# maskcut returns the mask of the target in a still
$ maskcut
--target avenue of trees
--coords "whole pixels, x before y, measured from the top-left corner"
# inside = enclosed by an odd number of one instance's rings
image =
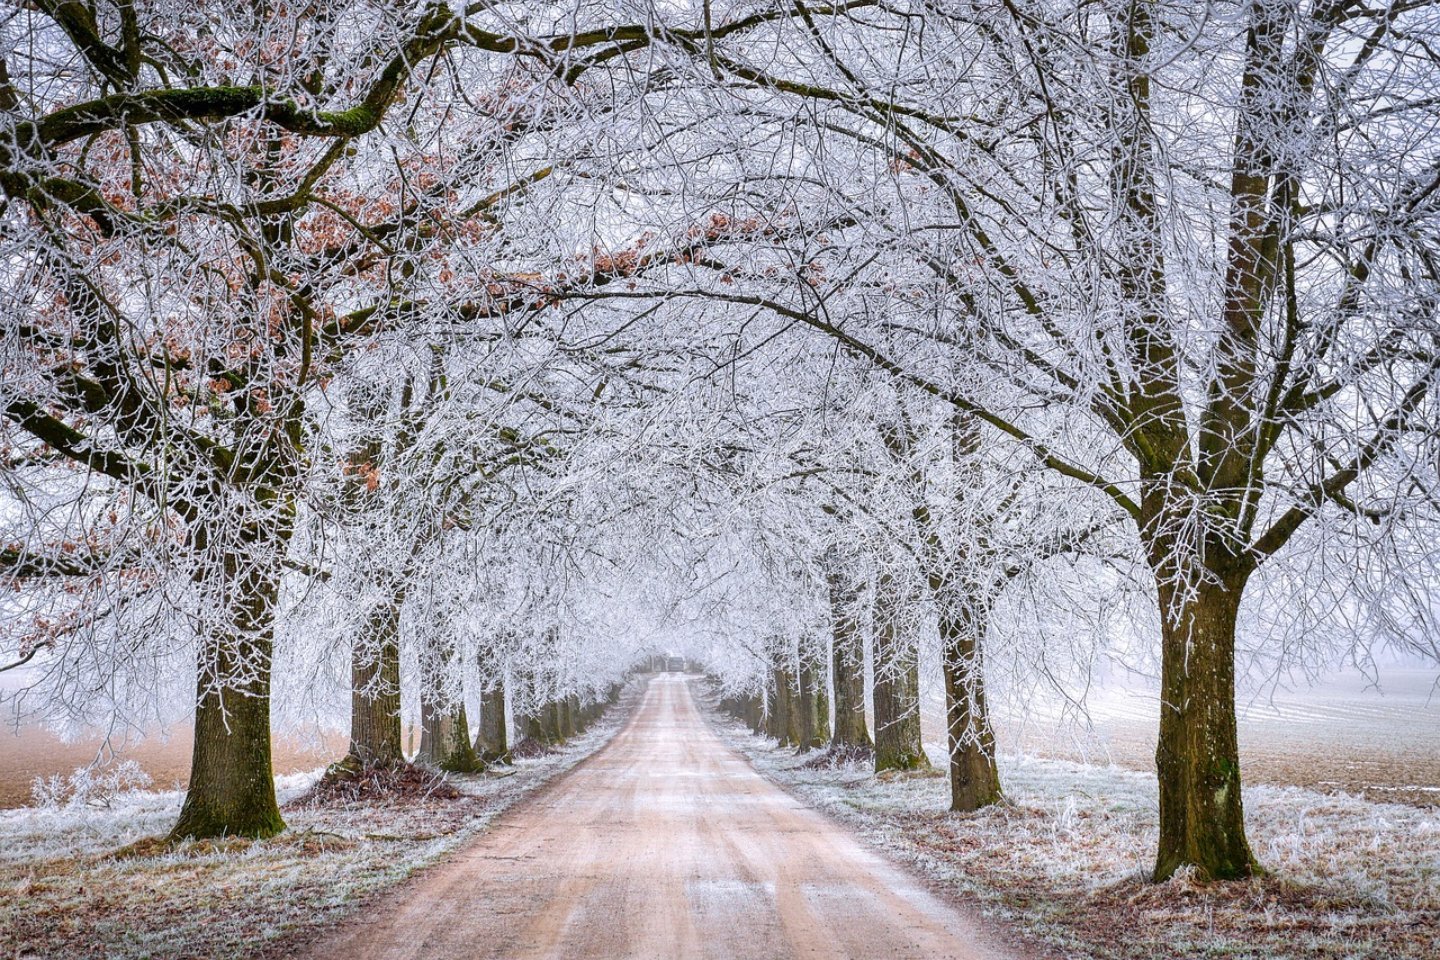
[[[351,746],[327,776],[359,777],[406,764],[401,705],[416,703],[422,763],[464,774],[579,730],[648,654],[669,649],[705,662],[731,711],[785,744],[873,758],[877,769],[927,767],[920,739],[920,674],[933,660],[944,690],[953,809],[969,812],[1002,799],[988,686],[1083,678],[1109,655],[1153,666],[1161,687],[1157,877],[1242,878],[1258,868],[1245,836],[1236,727],[1237,675],[1274,675],[1392,643],[1440,660],[1434,616],[1440,482],[1440,8],[1419,0],[770,0],[500,4],[330,0],[235,5],[199,0],[27,0],[0,10],[0,669],[27,677],[13,705],[57,723],[194,722],[194,764],[175,838],[283,831],[270,762],[272,718],[348,714]]]

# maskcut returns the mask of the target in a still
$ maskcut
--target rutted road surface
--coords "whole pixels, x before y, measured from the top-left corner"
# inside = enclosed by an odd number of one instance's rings
[[[325,940],[313,957],[317,960],[481,960],[614,960],[841,958],[903,960],[1011,960],[1017,957],[972,921],[927,893],[915,881],[758,775],[745,760],[721,742],[698,712],[684,679],[672,674],[653,679],[631,721],[603,750],[521,806],[500,818],[484,836],[453,859],[401,887]]]

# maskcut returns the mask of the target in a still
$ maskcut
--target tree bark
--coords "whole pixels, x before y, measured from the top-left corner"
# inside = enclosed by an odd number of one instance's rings
[[[563,702],[564,710],[563,714],[564,724],[563,732],[566,740],[571,739],[580,733],[584,725],[578,696],[571,695],[565,698]]]
[[[831,742],[832,749],[871,749],[872,745],[865,717],[865,690],[863,642],[855,616],[854,603],[857,598],[855,591],[844,583],[840,574],[832,573],[828,579],[834,633],[832,655],[832,670],[834,679],[835,721]]]
[[[562,707],[560,701],[550,701],[544,705],[541,711],[542,742],[548,745],[557,745],[564,742]]]
[[[813,668],[815,680],[814,690],[816,726],[814,737],[816,747],[823,749],[828,745],[831,739],[830,708],[830,699],[828,691],[827,671],[819,667]]]
[[[351,722],[350,744],[344,765],[359,769],[405,763],[401,718],[400,661],[398,639],[401,604],[392,600],[378,607],[366,621],[366,634],[357,640],[352,657]]]
[[[480,704],[479,730],[474,749],[482,762],[489,764],[509,762],[510,751],[505,720],[506,702],[504,680],[496,680],[492,688],[481,693]]]
[[[470,742],[466,712],[462,703],[448,709],[440,706],[432,698],[423,698],[421,705],[421,745],[417,757],[418,761],[448,772],[465,773],[476,773],[485,769]]]
[[[766,716],[762,699],[758,694],[745,694],[745,706],[746,722],[753,734],[762,735],[765,731]]]
[[[901,770],[928,769],[930,765],[922,747],[919,702],[918,650],[902,636],[899,623],[901,598],[896,595],[893,582],[887,575],[877,584],[876,623],[874,655],[873,711],[875,723],[875,769],[877,773],[892,769]]]
[[[768,735],[776,740],[779,746],[794,744],[793,727],[795,718],[793,705],[794,695],[792,676],[788,671],[777,668],[772,670],[770,698],[771,706],[767,728]]]
[[[801,695],[797,675],[794,671],[786,669],[777,673],[777,680],[783,680],[785,692],[785,705],[784,726],[785,744],[801,747],[805,742],[802,730]]]
[[[801,751],[807,751],[823,745],[823,741],[817,742],[818,732],[815,676],[813,667],[802,661],[799,677],[799,685],[797,701],[798,731],[797,747]]]
[[[828,683],[828,652],[822,639],[812,636],[808,636],[801,641],[799,682],[800,750],[822,749],[828,745],[830,738]]]
[[[231,836],[270,837],[286,828],[277,804],[271,757],[270,704],[270,673],[273,648],[275,607],[278,596],[278,571],[262,568],[231,554],[223,559],[224,574],[236,597],[228,632],[202,637],[197,668],[197,696],[191,775],[181,813],[169,836],[173,839]]]
[[[983,670],[982,627],[959,608],[943,613],[940,620],[942,667],[946,695],[951,809],[958,812],[972,812],[1000,801],[1002,794],[995,754],[995,741],[987,706]]]
[[[529,715],[525,719],[524,725],[525,733],[523,739],[544,746],[548,746],[547,733],[544,721],[544,707],[536,707],[536,712]]]
[[[453,647],[446,643],[432,652],[435,662],[423,671],[420,695],[421,729],[421,745],[416,760],[436,768],[455,773],[476,773],[484,769],[471,743],[463,701],[446,689],[446,682],[453,674],[455,656]]]
[[[1160,836],[1155,872],[1157,882],[1166,879],[1182,866],[1191,865],[1208,880],[1250,877],[1257,868],[1245,834],[1240,775],[1234,685],[1235,630],[1246,575],[1219,583],[1203,582],[1181,597],[1170,582],[1160,583],[1162,622],[1162,691],[1160,729],[1156,757],[1160,794]]]

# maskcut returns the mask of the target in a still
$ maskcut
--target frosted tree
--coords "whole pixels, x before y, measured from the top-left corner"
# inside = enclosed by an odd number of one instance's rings
[[[720,276],[744,276],[737,260],[691,282],[709,297],[769,305],[786,323],[816,332],[1003,435],[1052,471],[1100,491],[1128,516],[1161,615],[1162,713],[1157,765],[1162,796],[1157,879],[1188,865],[1209,878],[1247,876],[1255,866],[1243,829],[1234,699],[1236,633],[1248,585],[1268,569],[1301,564],[1317,542],[1348,546],[1362,571],[1433,523],[1436,152],[1432,7],[1418,3],[1254,2],[958,5],[820,17],[781,25],[771,60],[731,44],[700,60],[730,79],[735,102],[808,122],[830,143],[832,164],[780,171],[804,193],[824,179],[831,208],[876,211],[848,234],[876,242],[838,244],[839,227],[790,256],[786,275],[799,282],[728,291]],[[895,282],[882,271],[905,256],[931,275],[929,321],[911,327],[826,309],[840,291]],[[954,371],[980,368],[1008,386],[999,400],[978,394]]]
[[[346,219],[388,169],[354,144],[378,127],[412,70],[453,38],[454,18],[440,7],[408,15],[357,3],[346,18],[285,22],[287,15],[190,4],[139,9],[124,3],[100,13],[79,4],[42,4],[7,21],[2,102],[7,114],[3,161],[8,253],[3,400],[12,444],[94,476],[96,488],[80,485],[80,542],[93,543],[98,583],[67,616],[68,631],[114,629],[113,611],[146,593],[195,624],[197,677],[193,776],[174,836],[267,835],[282,828],[269,768],[269,675],[277,594],[305,466],[301,440],[308,394],[322,381],[328,362],[384,313],[356,304],[353,267],[324,253],[366,242]],[[331,203],[346,216],[310,215],[318,183],[332,184]],[[106,531],[124,511],[129,532],[119,562]],[[22,554],[44,553],[50,546],[28,534]],[[122,508],[94,508],[95,488]]]
[[[506,194],[476,193],[474,167],[495,163],[493,154],[444,140],[531,129],[523,117],[527,91],[568,83],[627,48],[606,30],[573,36],[559,11],[560,32],[516,38],[503,18],[481,25],[438,3],[403,9],[358,0],[319,8],[39,3],[5,20],[0,77],[0,186],[6,195],[3,405],[7,424],[6,473],[24,503],[2,559],[27,596],[11,606],[22,659],[44,648],[47,670],[70,671],[86,643],[96,672],[132,667],[141,654],[109,647],[142,617],[164,628],[136,633],[196,646],[196,749],[188,797],[174,836],[267,835],[282,828],[269,771],[269,697],[275,609],[306,475],[308,412],[340,364],[380,330],[437,314],[463,320],[530,291],[486,283],[490,265],[466,270],[465,294],[484,293],[480,307],[458,302],[456,270],[434,251],[463,249],[466,231]],[[465,99],[463,84],[480,76],[491,81],[522,61],[496,99]]]

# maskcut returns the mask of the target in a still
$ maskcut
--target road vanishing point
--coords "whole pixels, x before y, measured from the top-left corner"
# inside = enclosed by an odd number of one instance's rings
[[[595,755],[497,819],[477,841],[376,901],[317,945],[312,960],[618,960],[849,958],[876,960],[1015,960],[1023,955],[1003,945],[991,929],[928,892],[918,881],[870,850],[833,822],[773,785],[719,738],[699,710],[684,676],[663,673],[650,681],[640,704],[621,731]]]

